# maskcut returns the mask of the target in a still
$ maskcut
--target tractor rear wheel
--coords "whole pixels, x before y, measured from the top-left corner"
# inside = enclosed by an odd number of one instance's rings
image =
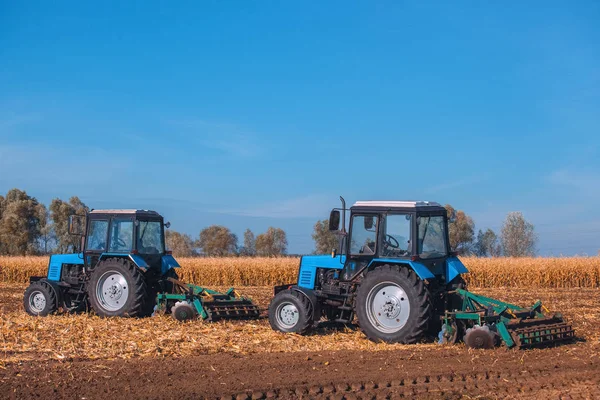
[[[134,317],[142,316],[147,307],[147,286],[142,272],[132,263],[125,259],[114,258],[110,258],[100,262],[94,269],[88,284],[88,296],[91,306],[97,314],[102,317],[111,317],[115,316]]]
[[[355,310],[359,323],[360,328],[370,340],[397,343],[411,344],[416,342],[424,336],[431,318],[432,309],[430,295],[424,283],[411,269],[387,265],[382,265],[369,272],[358,287],[355,303]]]
[[[307,332],[312,328],[314,320],[310,301],[302,294],[294,290],[289,289],[280,292],[273,298],[269,306],[268,312],[270,325],[275,330],[288,333],[290,332],[302,334]]]
[[[50,284],[42,280],[31,283],[29,287],[25,290],[23,304],[24,302],[24,307],[27,313],[33,316],[46,316],[57,311],[58,308],[57,303],[57,296],[54,290]]]

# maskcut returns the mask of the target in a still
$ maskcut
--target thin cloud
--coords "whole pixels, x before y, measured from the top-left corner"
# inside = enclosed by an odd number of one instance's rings
[[[425,190],[426,193],[435,193],[442,192],[447,190],[472,184],[479,183],[482,179],[478,177],[473,177],[471,178],[465,178],[460,180],[443,183],[436,185],[430,187]]]
[[[260,205],[241,209],[227,209],[213,210],[215,212],[245,216],[256,217],[283,218],[327,218],[330,209],[337,205],[335,196],[317,194],[275,202]]]
[[[15,114],[8,116],[0,116],[0,134],[6,134],[11,133],[14,129],[27,124],[41,120],[40,119],[40,115],[33,113],[27,113],[23,114]]]
[[[570,187],[576,190],[581,194],[596,196],[600,196],[600,176],[597,172],[585,170],[577,170],[570,168],[563,168],[552,172],[546,179],[548,182],[554,185],[566,187]]]
[[[231,123],[211,122],[200,119],[184,119],[182,120],[172,120],[168,121],[169,125],[177,127],[186,138],[194,138],[197,144],[208,149],[216,150],[226,155],[234,157],[249,158],[257,157],[262,154],[265,146],[256,134],[239,125]]]

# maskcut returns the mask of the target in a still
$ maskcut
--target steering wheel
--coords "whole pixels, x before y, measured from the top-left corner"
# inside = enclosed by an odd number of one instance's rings
[[[120,238],[118,237],[117,236],[116,241],[117,245],[120,247],[126,248],[128,247],[126,242]]]
[[[400,247],[400,245],[397,239],[392,236],[388,234],[386,234],[386,236],[384,240],[384,245],[390,248],[392,248],[396,249]]]

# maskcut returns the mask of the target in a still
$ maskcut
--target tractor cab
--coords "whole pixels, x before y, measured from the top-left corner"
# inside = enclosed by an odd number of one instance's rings
[[[141,259],[148,266],[153,269],[160,269],[162,257],[167,254],[165,250],[164,229],[163,217],[155,211],[143,210],[92,210],[87,216],[87,227],[83,236],[83,251],[86,266],[91,267],[95,266],[99,259],[107,255],[126,255]]]
[[[448,236],[446,209],[438,203],[423,201],[358,201],[350,209],[349,232],[345,231],[345,216],[340,222],[340,209],[333,209],[330,216],[330,229],[341,235],[341,254],[345,256],[341,279],[350,280],[370,265],[388,262],[406,262],[424,271],[427,276],[445,279],[456,276],[447,276],[446,260],[454,255],[450,252]],[[345,205],[341,212],[345,214]]]

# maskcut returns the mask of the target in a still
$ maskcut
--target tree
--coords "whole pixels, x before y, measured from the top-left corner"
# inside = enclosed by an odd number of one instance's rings
[[[89,209],[78,197],[74,196],[67,202],[57,198],[53,199],[50,205],[50,217],[53,223],[57,244],[57,251],[60,253],[67,253],[79,248],[81,240],[79,236],[69,234],[68,229],[68,223],[70,215],[80,215],[85,216]]]
[[[224,226],[213,225],[206,228],[201,231],[199,236],[198,245],[202,250],[205,255],[212,256],[223,256],[235,254],[237,250],[237,236]]]
[[[261,256],[276,256],[285,254],[287,250],[287,239],[285,231],[279,228],[269,227],[266,232],[257,236],[255,245],[256,247],[256,253]]]
[[[502,227],[501,234],[501,240],[503,255],[510,257],[518,257],[535,256],[536,250],[537,236],[534,229],[534,225],[525,220],[521,212],[509,212]]]
[[[325,220],[320,220],[316,222],[313,228],[313,232],[312,237],[315,243],[315,254],[326,254],[339,247],[339,239],[336,234],[329,230],[329,222],[326,218]]]
[[[500,256],[501,252],[501,246],[497,235],[493,230],[488,228],[484,233],[479,229],[477,236],[477,240],[475,244],[475,254],[480,257],[496,257]]]
[[[46,209],[43,219],[41,219],[40,238],[40,251],[44,254],[50,253],[53,249],[53,244],[56,240],[56,236],[53,225],[50,220],[49,213]]]
[[[244,241],[243,246],[240,251],[240,255],[247,256],[252,256],[256,255],[256,240],[253,232],[248,228],[244,233]]]
[[[36,254],[39,249],[39,239],[41,235],[42,222],[46,217],[46,209],[44,205],[39,203],[35,198],[30,196],[24,191],[17,189],[11,189],[1,201],[0,208],[1,212],[0,227],[0,253],[12,255]]]
[[[196,254],[194,247],[194,241],[190,235],[181,233],[173,230],[165,230],[165,239],[167,248],[173,252],[176,257],[188,257],[192,256]]]
[[[447,211],[449,226],[449,237],[451,248],[461,254],[467,254],[471,252],[474,239],[475,225],[471,217],[467,215],[464,211],[456,210],[450,205],[446,203],[445,207]]]

